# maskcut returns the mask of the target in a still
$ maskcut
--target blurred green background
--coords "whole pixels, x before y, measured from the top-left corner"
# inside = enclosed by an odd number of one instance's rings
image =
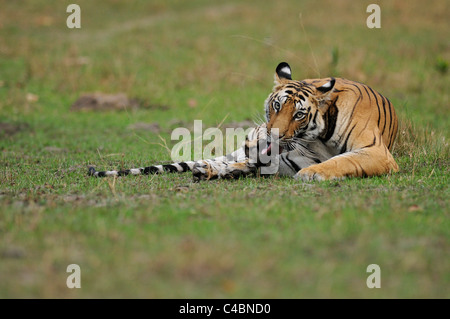
[[[306,297],[345,298],[449,297],[450,278],[449,243],[449,70],[450,56],[449,25],[450,7],[447,1],[375,1],[381,7],[381,29],[368,29],[366,7],[374,1],[116,1],[75,1],[81,8],[81,29],[67,29],[67,6],[74,1],[4,1],[0,1],[0,146],[1,152],[0,197],[0,297],[77,298],[139,297],[162,298],[302,298]],[[95,164],[98,169],[144,166],[171,159],[166,147],[174,146],[169,133],[177,126],[191,127],[194,119],[204,120],[204,127],[257,119],[263,115],[263,102],[272,89],[274,69],[281,60],[291,64],[294,79],[338,76],[365,83],[392,100],[401,121],[399,136],[393,153],[402,170],[397,174],[367,179],[304,184],[285,178],[253,179],[192,184],[190,174],[97,179],[86,176],[87,165]],[[75,111],[71,106],[83,93],[122,93],[139,101],[140,107],[117,111]],[[82,289],[66,288],[66,266],[72,263],[81,265]],[[373,263],[381,265],[382,289],[368,289],[366,267]],[[137,123],[151,123],[150,129]]]

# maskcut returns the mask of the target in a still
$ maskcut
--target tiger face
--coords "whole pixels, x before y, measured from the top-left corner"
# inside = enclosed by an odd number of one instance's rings
[[[279,139],[280,146],[289,150],[295,148],[295,143],[301,140],[311,141],[317,139],[325,128],[323,118],[323,114],[326,112],[335,83],[334,77],[328,82],[318,87],[304,81],[293,81],[291,75],[291,70],[288,64],[284,62],[277,66],[275,76],[275,86],[273,91],[265,101],[265,110],[268,134],[272,137],[273,140]]]

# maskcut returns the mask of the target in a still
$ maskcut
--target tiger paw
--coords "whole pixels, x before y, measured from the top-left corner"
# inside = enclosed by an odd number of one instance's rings
[[[251,166],[250,167],[247,161],[246,162],[236,163],[230,164],[222,170],[219,174],[221,178],[226,179],[238,179],[241,177],[248,175],[254,171],[256,169]]]
[[[298,173],[294,175],[294,179],[304,181],[304,182],[311,181],[320,181],[329,180],[334,178],[335,177],[323,171],[312,166],[309,167],[301,169]]]
[[[198,162],[194,165],[192,170],[193,174],[193,178],[194,182],[197,182],[207,180],[215,179],[219,178],[218,171],[211,166],[208,162],[204,161],[202,162]]]

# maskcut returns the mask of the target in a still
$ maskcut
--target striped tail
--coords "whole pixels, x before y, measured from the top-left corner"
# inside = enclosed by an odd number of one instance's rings
[[[160,174],[165,172],[174,173],[179,173],[188,172],[192,171],[194,166],[198,162],[192,161],[185,162],[175,163],[169,164],[157,165],[153,166],[137,168],[122,170],[118,171],[114,170],[112,171],[96,171],[94,167],[89,167],[88,172],[90,176],[98,177],[115,176],[138,175],[143,175]]]

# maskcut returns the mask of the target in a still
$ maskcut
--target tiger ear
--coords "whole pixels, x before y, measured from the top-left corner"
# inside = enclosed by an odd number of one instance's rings
[[[328,101],[330,101],[331,97],[331,93],[333,92],[336,80],[332,76],[331,80],[321,86],[316,88],[317,92],[316,97],[317,98],[319,102],[319,106],[323,106],[328,105]]]
[[[282,84],[290,80],[292,80],[292,72],[290,67],[288,63],[284,62],[282,62],[277,66],[275,74],[275,84],[278,85]]]
[[[325,94],[329,92],[331,93],[332,89],[334,88],[335,84],[336,81],[334,77],[331,77],[331,80],[323,85],[317,88],[317,89],[320,93]]]

